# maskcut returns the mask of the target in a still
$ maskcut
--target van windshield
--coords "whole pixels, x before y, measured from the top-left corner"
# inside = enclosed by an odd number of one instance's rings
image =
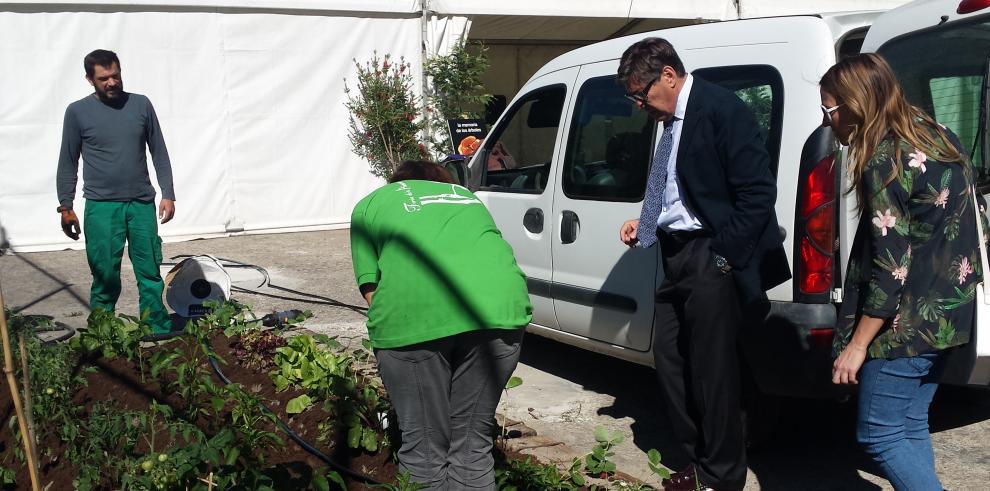
[[[892,66],[910,102],[924,109],[938,121],[956,133],[972,157],[978,173],[978,180],[981,185],[990,184],[990,176],[983,154],[981,133],[981,98],[990,50],[990,23],[985,18],[975,21],[957,22],[893,39],[878,50]]]

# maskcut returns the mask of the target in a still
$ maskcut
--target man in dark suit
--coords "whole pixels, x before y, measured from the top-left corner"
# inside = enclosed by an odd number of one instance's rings
[[[663,484],[667,490],[693,489],[742,490],[746,476],[745,448],[740,410],[739,369],[735,337],[745,319],[765,312],[766,290],[789,279],[790,273],[774,211],[776,188],[769,166],[770,160],[753,114],[735,94],[688,74],[672,45],[661,38],[647,38],[629,47],[622,56],[617,77],[631,100],[663,126],[652,162],[640,218],[622,223],[619,237],[626,245],[649,247],[659,242],[665,276],[656,293],[656,314],[653,350],[661,389],[675,433],[692,461]]]

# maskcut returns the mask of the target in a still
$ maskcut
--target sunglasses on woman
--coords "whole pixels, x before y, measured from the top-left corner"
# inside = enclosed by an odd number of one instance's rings
[[[820,106],[823,113],[830,126],[832,123],[832,113],[836,111],[842,104],[838,104],[832,107],[827,107],[822,104]]]

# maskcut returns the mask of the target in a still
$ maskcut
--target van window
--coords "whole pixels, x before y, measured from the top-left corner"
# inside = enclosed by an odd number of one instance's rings
[[[781,136],[783,101],[783,83],[780,74],[774,67],[767,65],[743,65],[739,66],[717,67],[699,69],[692,72],[694,76],[719,85],[734,92],[754,113],[764,142],[771,159],[770,166],[772,174],[776,177],[778,164]]]
[[[565,85],[555,85],[538,89],[523,97],[510,109],[500,125],[486,138],[483,155],[480,156],[486,164],[481,188],[487,191],[537,193],[542,193],[548,179],[566,93]]]
[[[562,190],[569,198],[608,201],[640,201],[644,194],[647,177],[654,129],[656,124],[649,119],[646,112],[638,110],[625,96],[624,90],[615,80],[615,76],[605,76],[587,80],[579,90],[572,120],[563,167]]]
[[[970,155],[976,168],[978,181],[982,185],[990,184],[990,175],[982,154],[980,128],[980,114],[981,94],[987,68],[987,54],[990,50],[990,24],[984,20],[951,23],[896,38],[884,44],[878,51],[890,64],[898,78],[909,101],[927,112],[957,135]],[[924,58],[919,58],[918,53],[924,53]]]

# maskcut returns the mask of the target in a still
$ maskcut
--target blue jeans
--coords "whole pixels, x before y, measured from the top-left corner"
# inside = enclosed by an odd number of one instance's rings
[[[859,377],[860,389],[857,428],[857,439],[871,457],[879,464],[896,490],[923,491],[943,489],[936,473],[928,423],[928,409],[937,388],[937,370],[932,370],[940,358],[935,354],[925,354],[921,356],[892,359],[869,359],[863,364]]]

